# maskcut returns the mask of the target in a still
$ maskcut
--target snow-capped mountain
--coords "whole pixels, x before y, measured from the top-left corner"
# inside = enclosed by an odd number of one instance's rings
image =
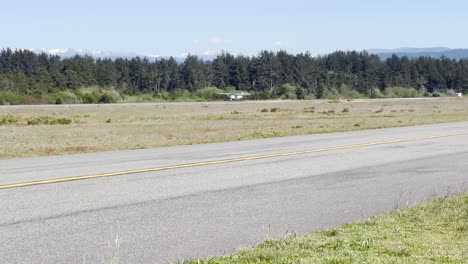
[[[378,55],[382,60],[389,58],[395,54],[400,57],[406,56],[410,58],[425,57],[439,58],[444,57],[451,59],[464,59],[468,58],[468,49],[452,49],[444,47],[434,47],[430,48],[408,48],[386,49],[369,49],[367,50],[369,53]]]
[[[133,52],[116,51],[100,50],[87,50],[83,49],[63,48],[50,49],[42,48],[31,48],[27,50],[29,50],[35,53],[45,53],[59,56],[62,58],[69,58],[78,55],[82,56],[86,55],[91,56],[95,58],[108,58],[112,59],[121,58],[125,58],[129,59],[137,57],[143,58],[143,57],[147,58],[151,60],[166,59],[170,56],[163,56],[156,54],[141,54]],[[193,54],[204,60],[212,60],[216,57],[218,53],[213,51],[209,51],[201,54]],[[181,54],[176,56],[172,56],[179,62],[183,62],[188,54]]]
[[[63,58],[67,58],[72,57],[78,55],[82,56],[87,55],[97,58],[131,58],[139,56],[139,57],[156,58],[162,57],[158,55],[148,55],[140,54],[132,52],[110,51],[104,50],[87,50],[83,49],[63,48],[52,49],[40,48],[27,49],[36,53],[45,53],[59,56]]]

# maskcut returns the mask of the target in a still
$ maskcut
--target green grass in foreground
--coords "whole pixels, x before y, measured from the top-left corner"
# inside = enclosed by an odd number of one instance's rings
[[[392,212],[363,221],[319,232],[312,233],[302,237],[288,237],[283,239],[266,241],[255,248],[243,250],[230,256],[213,259],[204,259],[187,262],[188,263],[468,263],[468,195],[460,195],[455,197],[435,200],[425,204]]]

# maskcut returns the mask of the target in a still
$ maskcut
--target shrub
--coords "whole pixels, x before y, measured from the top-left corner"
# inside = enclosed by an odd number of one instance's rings
[[[279,112],[280,110],[280,108],[270,108],[270,112]]]
[[[328,88],[327,88],[323,90],[322,97],[320,98],[329,99],[329,100],[333,99],[335,100],[340,98],[341,97],[339,93],[334,89]]]
[[[47,116],[41,116],[37,117],[31,117],[27,119],[27,125],[67,125],[72,123],[72,120],[67,118],[59,118],[55,119],[51,117]]]
[[[342,97],[347,98],[363,98],[366,97],[357,91],[348,86],[343,84],[339,89],[339,93]]]
[[[259,112],[266,113],[264,112],[268,112],[270,111],[266,108],[263,109]]]
[[[377,88],[372,88],[368,90],[368,92],[367,96],[370,98],[384,98],[385,96],[386,95],[382,94],[381,90]]]
[[[0,92],[0,105],[12,105],[23,104],[24,102],[24,97],[18,93],[17,93],[10,91],[3,91],[5,92]]]
[[[292,84],[284,84],[284,85],[277,87],[273,90],[273,95],[274,97],[278,97],[282,99],[296,99],[297,97],[297,90],[300,88]]]
[[[61,125],[67,125],[72,123],[72,120],[67,118],[60,118],[53,120],[49,123],[52,125],[58,124]]]
[[[84,94],[82,98],[82,102],[85,104],[94,104],[98,102],[99,98],[96,97],[89,93],[85,93],[87,94]]]
[[[73,93],[69,91],[64,91],[57,93],[57,97],[61,99],[63,104],[76,104],[80,103],[78,96]]]
[[[98,100],[98,103],[115,103],[115,102],[114,98],[106,93],[102,94]]]
[[[15,117],[11,115],[5,115],[0,117],[0,125],[5,125],[16,124],[18,123],[18,119]]]
[[[268,91],[263,91],[259,92],[254,92],[250,93],[249,100],[266,100],[271,99],[271,93]]]
[[[423,94],[415,89],[414,88],[398,87],[388,87],[385,89],[385,93],[388,97],[397,98],[404,98],[419,97],[423,96]]]
[[[314,113],[315,111],[315,107],[308,107],[304,108],[304,113]]]
[[[195,92],[194,95],[197,97],[203,98],[207,100],[217,100],[224,99],[224,96],[219,94],[224,92],[224,91],[215,87],[205,87]]]

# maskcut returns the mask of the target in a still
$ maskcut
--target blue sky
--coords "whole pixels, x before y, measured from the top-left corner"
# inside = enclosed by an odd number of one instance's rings
[[[77,48],[89,50],[129,51],[149,55],[179,55],[184,53],[201,54],[224,50],[247,55],[253,55],[264,49],[271,50],[283,49],[294,53],[308,51],[315,55],[340,50],[376,48],[419,47],[446,46],[453,48],[468,48],[468,15],[468,1],[456,0],[437,1],[433,0],[352,1],[336,0],[320,1],[310,0],[268,1],[242,0],[234,1],[216,0],[180,1],[165,1],[135,0],[131,1],[111,0],[60,0],[0,0],[1,11],[0,20],[0,47],[25,48]]]

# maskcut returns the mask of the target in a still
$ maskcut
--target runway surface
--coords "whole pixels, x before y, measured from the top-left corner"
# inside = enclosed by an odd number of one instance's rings
[[[109,263],[114,256],[121,263],[163,263],[187,259],[222,255],[291,233],[301,234],[354,221],[439,195],[463,190],[468,185],[468,122],[410,127],[243,141],[153,149],[5,160],[0,160],[0,263]]]

